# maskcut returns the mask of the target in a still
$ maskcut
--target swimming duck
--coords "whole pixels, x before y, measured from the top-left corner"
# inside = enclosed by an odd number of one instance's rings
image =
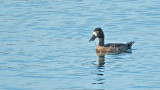
[[[97,52],[104,52],[113,53],[117,53],[128,52],[128,49],[129,51],[134,43],[133,41],[129,42],[125,43],[127,44],[119,43],[112,43],[104,44],[104,34],[102,29],[100,28],[96,28],[95,30],[94,28],[93,35],[89,41],[93,41],[98,37],[99,38],[99,42],[96,49]]]

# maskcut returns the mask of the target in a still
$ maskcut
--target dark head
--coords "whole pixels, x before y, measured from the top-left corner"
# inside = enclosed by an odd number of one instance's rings
[[[100,38],[104,38],[104,34],[101,28],[96,28],[95,30],[94,28],[93,34],[90,40],[88,41],[94,41],[97,37]]]

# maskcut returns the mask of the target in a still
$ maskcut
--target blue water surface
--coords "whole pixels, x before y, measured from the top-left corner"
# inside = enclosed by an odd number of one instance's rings
[[[160,90],[160,31],[160,0],[0,0],[0,73],[0,90],[70,90],[74,89],[91,90],[95,89],[106,90]],[[105,58],[102,60],[98,57],[95,51],[96,47],[94,42],[89,42],[90,37],[92,36],[92,31],[97,27],[101,27],[105,34],[105,43],[117,42],[118,43],[125,43],[129,41],[135,41],[133,48],[132,53],[125,53],[113,55],[105,55]],[[96,39],[96,44],[99,42]]]

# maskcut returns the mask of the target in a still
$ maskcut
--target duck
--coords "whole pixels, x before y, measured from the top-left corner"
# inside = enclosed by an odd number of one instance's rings
[[[133,41],[125,43],[112,43],[104,44],[104,40],[105,36],[104,38],[104,33],[102,29],[98,27],[99,28],[95,28],[93,32],[93,34],[90,40],[88,41],[91,42],[89,41],[93,41],[97,38],[99,38],[99,42],[96,48],[97,53],[98,52],[113,53],[118,53],[127,52],[131,50],[132,46],[135,42]]]

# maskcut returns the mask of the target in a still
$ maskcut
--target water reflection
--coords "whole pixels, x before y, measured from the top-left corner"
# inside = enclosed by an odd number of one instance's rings
[[[95,70],[93,74],[96,75],[96,78],[93,80],[96,81],[91,84],[104,84],[105,83],[105,79],[104,75],[105,69],[104,65],[105,63],[105,53],[97,52],[98,58],[98,64],[94,64],[97,66],[96,72]]]
[[[105,75],[105,66],[106,60],[105,59],[105,55],[117,55],[117,53],[113,53],[103,52],[96,52],[96,53],[98,57],[98,63],[93,65],[96,65],[97,69],[96,67],[96,72],[95,70],[93,74],[96,75],[96,78],[93,80],[96,81],[91,84],[97,84],[101,85],[105,83],[106,79],[105,81],[106,78],[104,77]],[[131,49],[130,51],[124,53],[132,53]]]
[[[105,53],[103,52],[97,52],[98,60],[99,64],[98,62],[98,67],[104,67],[105,61]]]

